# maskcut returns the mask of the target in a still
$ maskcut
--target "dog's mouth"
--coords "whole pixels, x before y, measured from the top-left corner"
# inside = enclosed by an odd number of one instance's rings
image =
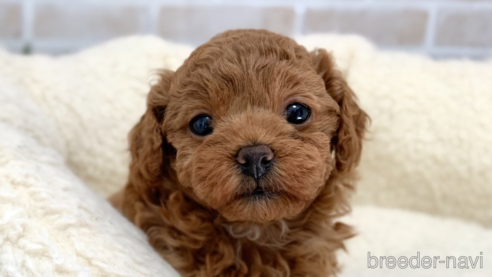
[[[264,189],[257,185],[254,190],[253,190],[249,192],[245,192],[240,195],[240,198],[245,199],[256,201],[272,198],[276,196],[277,194],[274,192],[267,190]]]

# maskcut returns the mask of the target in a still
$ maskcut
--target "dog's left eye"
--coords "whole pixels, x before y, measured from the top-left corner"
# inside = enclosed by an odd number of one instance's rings
[[[299,103],[295,103],[288,105],[285,111],[285,116],[288,122],[292,123],[293,124],[301,124],[307,121],[311,115],[311,111],[309,107],[303,104]]]
[[[207,115],[198,115],[191,120],[190,125],[190,130],[196,135],[201,136],[205,136],[210,134],[214,131],[211,125],[212,121],[211,117]]]

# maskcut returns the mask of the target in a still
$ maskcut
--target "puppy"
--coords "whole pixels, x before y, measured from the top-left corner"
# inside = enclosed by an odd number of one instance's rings
[[[349,227],[334,220],[350,210],[346,199],[353,187],[354,169],[359,161],[368,116],[358,105],[354,94],[335,67],[331,56],[324,50],[309,52],[290,38],[262,30],[235,30],[220,34],[196,49],[176,72],[166,70],[161,72],[159,82],[152,87],[148,97],[147,110],[130,134],[131,164],[129,182],[125,188],[110,199],[113,205],[147,234],[150,242],[159,254],[184,276],[333,276],[338,270],[335,251],[344,248],[343,241],[353,235]]]

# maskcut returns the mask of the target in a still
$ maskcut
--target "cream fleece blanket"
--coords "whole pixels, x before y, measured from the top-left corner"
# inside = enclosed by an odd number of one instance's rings
[[[176,69],[193,49],[188,47],[169,43],[153,37],[136,37],[113,41],[74,55],[57,58],[39,56],[25,57],[0,52],[0,276],[176,276],[175,272],[150,249],[143,234],[127,222],[108,205],[103,198],[125,184],[129,159],[125,135],[144,111],[145,98],[155,69],[162,68]],[[338,64],[373,120],[370,138],[366,144],[360,169],[361,179],[354,203],[373,206],[355,206],[354,213],[345,220],[356,226],[360,235],[348,243],[348,254],[340,253],[346,276],[492,276],[492,229],[492,181],[492,62],[475,62],[459,61],[437,62],[413,55],[379,52],[359,37],[322,35],[298,38],[307,48],[322,47],[333,52]],[[423,256],[458,256],[483,257],[483,268],[469,269],[450,269],[438,264],[436,269],[368,269],[367,253],[377,256],[414,256],[418,252]]]

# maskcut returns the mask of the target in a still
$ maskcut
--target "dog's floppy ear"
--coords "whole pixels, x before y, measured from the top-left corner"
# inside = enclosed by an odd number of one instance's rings
[[[325,84],[326,90],[329,94],[338,104],[340,109],[339,116],[339,125],[332,142],[333,148],[335,152],[336,170],[340,173],[346,173],[351,171],[358,163],[360,159],[362,150],[362,142],[369,118],[367,114],[361,109],[357,103],[357,98],[341,74],[335,67],[332,57],[326,50],[319,49],[312,52],[312,63],[316,71],[322,78]]]
[[[163,126],[165,111],[168,101],[168,93],[174,72],[167,70],[160,72],[160,79],[158,83],[152,86],[147,98],[147,110],[138,123],[134,126],[129,135],[130,150],[132,160],[130,168],[130,181],[133,185],[135,189],[152,193],[154,189],[157,189],[162,181],[163,174],[165,174],[163,167],[168,166],[168,162],[169,155],[175,155],[175,150],[166,140],[165,133]]]

